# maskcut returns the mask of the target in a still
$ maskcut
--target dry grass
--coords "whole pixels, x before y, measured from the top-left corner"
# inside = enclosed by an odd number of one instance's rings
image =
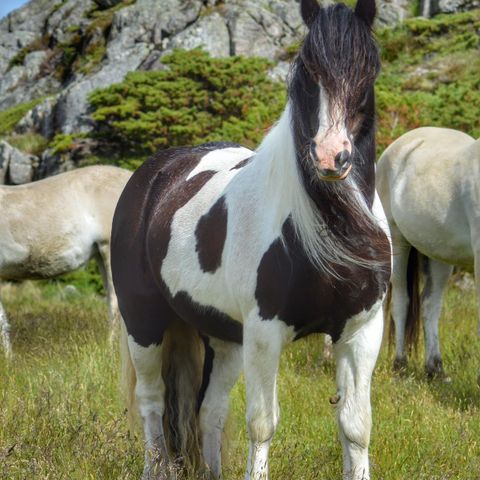
[[[129,432],[124,408],[118,393],[118,353],[108,343],[106,309],[102,299],[92,294],[68,298],[59,286],[38,287],[31,283],[2,289],[2,295],[12,323],[14,359],[9,365],[0,358],[0,479],[138,479],[142,470],[142,440]],[[415,480],[480,479],[480,390],[476,381],[480,357],[480,346],[476,334],[475,304],[473,291],[465,292],[452,286],[445,300],[446,307],[441,326],[445,366],[454,381],[450,384],[431,383],[424,378],[421,358],[414,361],[402,378],[391,375],[391,355],[384,348],[375,375],[373,389],[374,424],[371,447],[372,480]],[[284,352],[279,383],[282,418],[271,449],[271,476],[275,479],[313,480],[318,478],[341,479],[341,454],[333,411],[327,400],[334,392],[334,366],[323,362],[321,355],[323,343],[319,337],[310,337],[291,346]],[[244,385],[240,381],[232,394],[231,451],[225,479],[242,478],[246,459],[246,429],[244,423]]]

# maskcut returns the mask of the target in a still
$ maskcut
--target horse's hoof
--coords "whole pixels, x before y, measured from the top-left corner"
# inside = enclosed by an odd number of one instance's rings
[[[394,362],[393,363],[393,368],[394,372],[400,373],[405,371],[407,367],[407,359],[404,357],[400,358],[395,358]]]
[[[437,371],[439,370],[432,370],[426,369],[426,374],[429,380],[436,381],[443,383],[448,384],[452,382],[452,378],[446,374],[443,370]]]

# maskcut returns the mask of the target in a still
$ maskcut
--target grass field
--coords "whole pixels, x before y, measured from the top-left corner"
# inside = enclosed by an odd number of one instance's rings
[[[67,296],[62,285],[53,283],[40,287],[32,282],[21,285],[5,285],[0,291],[11,320],[14,360],[8,364],[0,358],[0,479],[139,479],[142,468],[142,442],[140,436],[129,432],[125,412],[118,391],[118,354],[116,346],[109,346],[105,303],[102,298],[90,293]],[[476,336],[475,301],[473,290],[461,290],[452,284],[447,292],[441,326],[444,364],[453,381],[448,384],[427,381],[424,376],[421,355],[401,378],[391,374],[392,354],[384,347],[374,377],[373,390],[374,425],[371,446],[372,480],[442,480],[451,479],[480,480],[480,390],[476,379],[480,364],[480,343]],[[271,449],[271,478],[279,480],[341,479],[341,452],[333,410],[327,399],[335,393],[333,365],[322,361],[322,338],[314,336],[290,346],[283,354],[279,386],[282,413],[280,424]],[[244,386],[240,381],[232,394],[231,453],[225,476],[227,480],[242,478],[247,447],[244,417]]]

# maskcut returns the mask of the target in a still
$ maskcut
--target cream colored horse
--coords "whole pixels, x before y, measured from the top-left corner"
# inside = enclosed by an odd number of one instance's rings
[[[396,340],[395,367],[406,365],[405,339],[406,328],[410,328],[413,339],[416,335],[420,310],[424,321],[425,343],[425,366],[428,374],[444,376],[439,343],[438,321],[440,316],[443,292],[454,265],[474,268],[476,278],[477,298],[480,298],[480,141],[458,131],[444,128],[426,127],[408,132],[389,146],[379,160],[377,171],[377,186],[391,230],[393,246],[393,267],[391,283],[391,312],[395,324]],[[420,302],[418,295],[418,281],[416,281],[419,263],[423,270],[425,282]],[[415,299],[419,300],[419,308],[408,308],[416,303]]]
[[[109,243],[114,209],[121,192],[131,175],[129,171],[109,166],[92,166],[61,174],[36,182],[19,186],[0,186],[0,279],[15,280],[49,278],[77,269],[93,258],[97,260],[107,294],[112,329],[118,321],[118,307],[111,279]],[[9,324],[3,307],[0,302],[0,332],[2,344],[6,354],[10,356],[11,350],[9,334]]]

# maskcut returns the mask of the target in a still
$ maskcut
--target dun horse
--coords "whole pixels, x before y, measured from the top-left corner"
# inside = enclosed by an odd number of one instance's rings
[[[421,265],[425,279],[421,300],[425,337],[425,367],[428,375],[445,377],[440,350],[438,322],[440,317],[443,292],[454,265],[474,267],[476,280],[477,296],[480,295],[480,141],[461,132],[449,129],[428,127],[416,129],[402,136],[386,149],[379,162],[377,173],[377,186],[392,233],[393,257],[391,312],[395,326],[396,342],[395,368],[406,366],[405,342],[413,342],[418,335],[420,310],[418,272]]]
[[[354,12],[342,4],[320,8],[315,0],[301,0],[301,12],[309,30],[291,71],[288,103],[278,123],[272,128],[255,153],[232,143],[213,143],[191,148],[175,148],[158,153],[136,171],[123,192],[115,212],[112,233],[112,274],[126,331],[126,368],[131,402],[135,398],[143,424],[146,448],[144,478],[167,478],[174,464],[199,469],[205,464],[215,478],[221,478],[221,436],[227,414],[229,393],[243,367],[246,381],[247,420],[250,443],[246,479],[268,479],[268,452],[279,418],[276,381],[281,351],[286,343],[317,331],[332,335],[337,363],[337,394],[334,399],[344,456],[344,479],[369,479],[368,451],[371,425],[370,380],[382,339],[382,302],[390,276],[390,245],[383,211],[375,191],[374,84],[379,68],[378,52],[370,30],[376,12],[374,0],[359,0]]]
[[[130,172],[115,167],[101,166],[92,166],[65,173],[43,180],[20,186],[0,186],[0,278],[15,280],[50,278],[77,269],[93,257],[97,259],[107,293],[112,327],[118,317],[118,308],[111,278],[109,241],[114,208],[122,190],[130,177]],[[8,319],[0,302],[0,331],[4,350],[8,356],[11,352]]]

